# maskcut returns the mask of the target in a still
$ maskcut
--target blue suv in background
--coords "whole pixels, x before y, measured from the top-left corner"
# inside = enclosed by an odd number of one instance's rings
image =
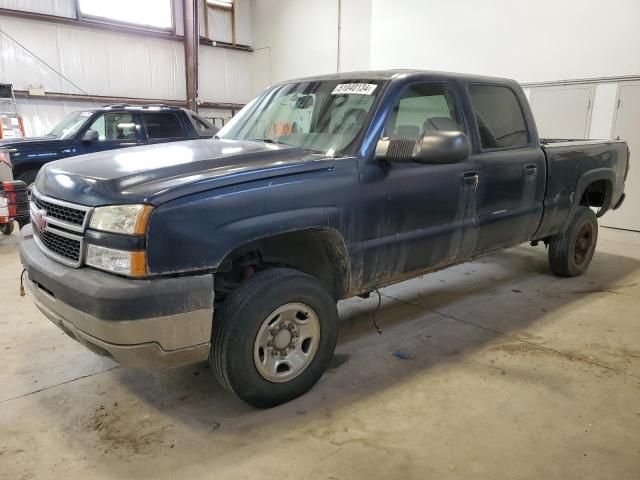
[[[219,130],[207,120],[194,112],[183,108],[160,105],[137,106],[122,104],[73,112],[64,119],[45,136],[14,139],[0,140],[0,150],[13,166],[13,177],[28,184],[33,183],[40,168],[48,162],[69,157],[96,152],[142,145],[193,139],[212,138]]]

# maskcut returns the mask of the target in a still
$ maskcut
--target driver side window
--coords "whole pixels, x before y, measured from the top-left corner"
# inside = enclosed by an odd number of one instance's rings
[[[107,113],[100,116],[88,128],[97,132],[99,136],[98,141],[128,141],[137,140],[137,135],[136,126],[132,114],[128,112],[120,113]]]
[[[444,131],[458,131],[465,132],[461,116],[457,108],[454,95],[445,84],[434,83],[416,83],[404,88],[388,117],[383,136],[394,138],[420,139],[426,132],[435,130]]]

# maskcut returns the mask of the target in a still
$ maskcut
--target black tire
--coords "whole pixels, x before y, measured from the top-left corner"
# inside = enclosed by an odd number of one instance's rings
[[[551,270],[555,275],[566,277],[574,277],[580,275],[586,271],[592,259],[596,247],[598,235],[598,226],[596,214],[589,207],[579,207],[566,231],[562,234],[550,238],[548,257]]]
[[[4,234],[5,235],[10,235],[13,233],[14,227],[14,223],[13,221],[6,224],[4,224],[0,225],[0,233]]]
[[[28,186],[29,186],[34,183],[38,173],[38,170],[29,170],[24,172],[17,176],[16,180],[20,180],[24,182]]]
[[[311,276],[295,270],[283,268],[274,268],[259,272],[228,295],[221,307],[214,315],[210,361],[212,369],[221,385],[249,404],[259,408],[269,408],[291,400],[304,394],[319,380],[331,362],[337,339],[338,327],[338,316],[335,299]],[[290,380],[278,383],[268,380],[259,372],[254,359],[254,350],[260,329],[274,311],[284,305],[293,303],[305,304],[311,308],[319,321],[319,340],[314,354],[305,368]]]

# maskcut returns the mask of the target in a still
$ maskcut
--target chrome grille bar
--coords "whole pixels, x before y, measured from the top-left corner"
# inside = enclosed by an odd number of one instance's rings
[[[78,269],[83,263],[85,250],[85,240],[83,234],[88,225],[93,208],[64,201],[41,194],[34,187],[30,203],[30,214],[33,227],[34,238],[40,250],[46,255],[59,262]]]
[[[31,202],[32,212],[39,210],[43,210],[47,213],[42,216],[49,223],[65,229],[82,233],[86,230],[90,217],[91,207],[76,204],[57,199],[40,194],[34,187],[32,190],[32,197]],[[64,220],[64,214],[57,213],[47,211],[47,205],[51,210],[58,209],[65,209],[69,210],[69,214],[75,216],[82,215],[82,223],[76,223]]]

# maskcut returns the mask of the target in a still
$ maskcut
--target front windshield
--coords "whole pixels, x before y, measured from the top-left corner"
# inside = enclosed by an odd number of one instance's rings
[[[51,130],[46,135],[60,139],[66,139],[74,136],[91,116],[93,112],[74,112],[66,117]]]
[[[279,85],[269,89],[242,109],[218,134],[219,138],[239,140],[251,140],[290,145],[314,152],[332,155],[345,153],[365,127],[367,119],[381,91],[383,81],[360,80],[336,80],[316,81]]]

